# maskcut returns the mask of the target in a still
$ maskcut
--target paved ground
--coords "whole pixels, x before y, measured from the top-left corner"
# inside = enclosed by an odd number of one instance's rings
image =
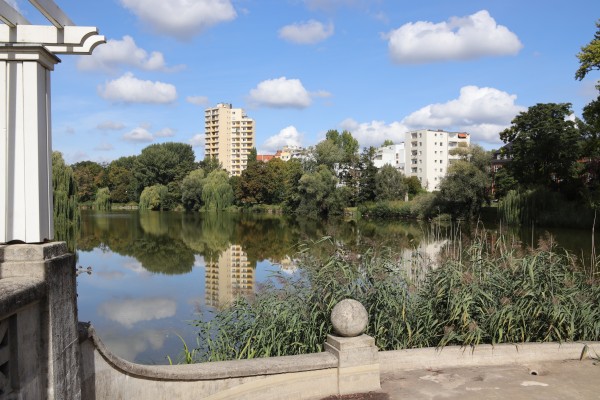
[[[589,400],[600,399],[600,362],[597,366],[590,360],[578,361],[550,362],[534,365],[521,365],[490,367],[481,367],[435,370],[421,370],[382,376],[382,392],[339,397],[340,399],[399,400],[450,400],[454,399],[467,400],[493,399],[512,400]]]

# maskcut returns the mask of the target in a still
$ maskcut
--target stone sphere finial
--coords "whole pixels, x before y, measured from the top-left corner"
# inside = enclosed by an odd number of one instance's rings
[[[343,337],[353,337],[361,335],[366,329],[368,322],[368,314],[364,306],[358,301],[351,299],[344,299],[334,306],[331,315],[331,321],[336,334]]]

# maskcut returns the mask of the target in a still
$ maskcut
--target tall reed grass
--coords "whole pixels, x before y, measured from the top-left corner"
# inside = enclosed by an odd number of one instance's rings
[[[298,257],[301,271],[295,278],[278,275],[252,298],[239,298],[227,309],[217,312],[211,320],[195,322],[199,329],[199,347],[193,350],[194,357],[187,357],[187,362],[209,361],[299,354],[321,351],[327,334],[332,332],[329,313],[335,304],[345,298],[354,298],[365,306],[369,314],[369,322],[366,333],[374,337],[379,348],[383,350],[452,345],[471,346],[483,343],[506,343],[593,340],[600,340],[600,285],[596,274],[583,272],[577,259],[569,253],[559,250],[551,239],[544,240],[535,250],[526,250],[518,243],[481,232],[471,243],[461,243],[461,239],[449,242],[437,268],[425,260],[420,266],[414,257],[409,260],[391,250],[367,252],[361,255],[351,253],[333,243],[331,256],[323,261],[311,255],[310,247],[303,248]],[[413,269],[421,267],[424,271],[415,274]]]

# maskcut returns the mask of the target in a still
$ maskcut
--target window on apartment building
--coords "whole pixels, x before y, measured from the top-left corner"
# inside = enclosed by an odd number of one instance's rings
[[[440,168],[440,172],[443,172],[443,170],[444,169]]]

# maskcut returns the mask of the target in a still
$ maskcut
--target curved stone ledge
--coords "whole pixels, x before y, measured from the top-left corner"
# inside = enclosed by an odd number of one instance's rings
[[[85,336],[87,331],[87,338],[91,339],[100,355],[104,358],[107,363],[125,374],[147,379],[167,381],[192,381],[225,379],[272,375],[320,370],[332,368],[336,368],[338,364],[337,358],[328,352],[317,353],[305,355],[262,358],[248,360],[212,362],[184,365],[158,365],[154,366],[137,364],[125,360],[113,354],[104,344],[98,336],[92,325],[79,323]]]

